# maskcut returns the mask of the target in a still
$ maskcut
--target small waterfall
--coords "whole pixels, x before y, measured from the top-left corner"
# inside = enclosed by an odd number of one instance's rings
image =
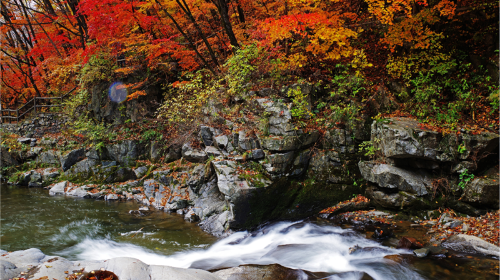
[[[306,270],[314,272],[327,272],[336,273],[353,271],[351,279],[359,279],[359,272],[365,272],[376,279],[423,279],[418,273],[392,261],[384,258],[384,256],[397,254],[408,253],[407,251],[388,248],[368,239],[353,231],[335,227],[302,222],[279,222],[252,233],[246,232],[239,232],[221,240],[206,249],[195,248],[179,252],[169,256],[161,255],[135,245],[115,242],[108,239],[94,240],[88,239],[68,249],[63,253],[76,255],[78,259],[93,260],[117,257],[130,257],[137,258],[148,264],[165,265],[186,268],[198,268],[207,270],[238,266],[244,264],[257,264],[264,265],[276,263],[290,268]],[[350,253],[350,248],[356,246],[360,249]]]

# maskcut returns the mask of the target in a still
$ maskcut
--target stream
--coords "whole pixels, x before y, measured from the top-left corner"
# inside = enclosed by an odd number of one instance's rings
[[[72,260],[99,260],[117,257],[134,257],[148,264],[166,265],[178,267],[211,270],[247,264],[257,264],[264,265],[277,263],[286,267],[316,272],[337,273],[355,271],[342,279],[360,279],[361,272],[365,272],[375,279],[498,279],[498,260],[473,256],[417,259],[410,251],[393,249],[350,229],[336,226],[326,221],[308,222],[281,222],[270,224],[255,232],[238,232],[224,239],[218,239],[204,232],[196,225],[184,221],[182,216],[154,210],[151,215],[139,217],[128,214],[129,210],[135,210],[142,206],[134,202],[108,202],[49,195],[47,190],[32,188],[15,188],[3,184],[1,190],[1,249],[11,251],[38,248],[48,255],[57,255]],[[350,254],[348,249],[356,245],[366,249]]]

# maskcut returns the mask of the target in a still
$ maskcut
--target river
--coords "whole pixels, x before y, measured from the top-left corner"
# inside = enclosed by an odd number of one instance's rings
[[[128,214],[129,210],[136,210],[140,205],[133,202],[108,202],[49,195],[47,190],[32,188],[13,188],[4,184],[1,189],[1,249],[9,251],[38,248],[48,255],[58,255],[71,260],[99,260],[124,256],[137,258],[146,263],[189,268],[199,268],[208,270],[247,264],[270,264],[277,263],[287,267],[317,272],[327,272],[334,273],[351,271],[364,272],[377,279],[498,279],[493,269],[498,260],[484,258],[438,259],[417,259],[408,251],[390,248],[349,229],[337,227],[325,221],[315,222],[282,222],[271,224],[256,232],[239,232],[220,240],[200,230],[198,226],[184,221],[180,215],[154,211],[151,215],[139,217]],[[349,248],[356,245],[369,249],[349,254]],[[359,274],[353,273],[342,279],[359,279]],[[482,273],[470,275],[474,271]]]

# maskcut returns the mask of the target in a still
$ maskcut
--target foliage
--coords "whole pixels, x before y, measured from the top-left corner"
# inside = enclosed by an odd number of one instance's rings
[[[376,152],[380,151],[380,148],[374,146],[374,142],[376,143],[380,142],[380,139],[377,138],[372,141],[366,141],[362,142],[359,146],[359,152],[364,153],[365,156],[374,157],[376,154]]]
[[[301,119],[307,119],[313,116],[313,114],[310,110],[309,108],[310,106],[310,102],[307,95],[303,93],[300,87],[296,87],[298,88],[292,88],[288,90],[287,95],[291,98],[293,105],[291,109],[291,112],[292,116],[300,120]]]
[[[458,185],[461,189],[465,189],[465,188],[469,181],[473,180],[474,178],[474,174],[470,174],[468,173],[468,169],[465,169],[460,173],[459,178],[460,181]]]

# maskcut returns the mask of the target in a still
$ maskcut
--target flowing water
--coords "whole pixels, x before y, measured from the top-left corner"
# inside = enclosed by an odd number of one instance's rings
[[[377,279],[498,279],[494,271],[495,264],[498,270],[498,260],[486,259],[416,259],[409,251],[392,249],[367,238],[361,234],[326,223],[292,222],[278,222],[253,233],[239,232],[220,240],[203,232],[196,225],[184,222],[181,216],[156,211],[146,217],[136,217],[127,213],[141,206],[132,202],[107,202],[48,195],[45,189],[10,188],[3,185],[1,195],[1,249],[11,251],[36,247],[49,255],[58,255],[73,260],[99,260],[124,256],[137,258],[148,264],[167,265],[186,268],[199,268],[209,270],[246,264],[259,264],[263,265],[277,263],[287,267],[311,271],[336,273],[349,271],[364,272]],[[356,245],[364,249],[349,254],[349,248]],[[354,273],[343,279],[360,279],[360,274]]]

